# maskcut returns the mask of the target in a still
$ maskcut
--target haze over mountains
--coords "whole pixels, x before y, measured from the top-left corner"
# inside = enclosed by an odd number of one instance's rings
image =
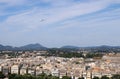
[[[46,50],[48,48],[46,47],[45,47],[40,44],[36,43],[37,44],[30,44],[18,47],[8,46],[0,45],[0,50]]]
[[[84,50],[95,50],[106,51],[111,50],[111,51],[115,50],[119,51],[120,50],[120,46],[105,46],[107,45],[98,46],[84,47],[73,46],[67,45],[68,46],[63,46],[59,48],[55,48],[58,49],[68,49],[81,50],[81,49]],[[51,48],[49,48],[44,46],[38,43],[34,43],[36,44],[30,44],[18,47],[8,46],[10,45],[6,46],[5,46],[1,44],[0,45],[0,50],[16,50],[14,51],[23,50],[46,50]]]

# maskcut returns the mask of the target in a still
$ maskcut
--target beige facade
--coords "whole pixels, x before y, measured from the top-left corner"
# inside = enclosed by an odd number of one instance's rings
[[[18,74],[19,70],[19,66],[18,65],[14,65],[12,66],[11,67],[11,71],[12,75],[13,73]]]

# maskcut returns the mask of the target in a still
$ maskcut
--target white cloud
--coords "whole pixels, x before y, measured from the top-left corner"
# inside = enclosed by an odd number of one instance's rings
[[[96,0],[92,0],[89,2],[82,2],[76,3],[73,1],[74,2],[72,5],[72,1],[68,3],[68,5],[67,6],[63,5],[58,6],[54,7],[53,6],[49,8],[49,6],[46,8],[39,8],[41,7],[37,6],[38,7],[25,12],[19,14],[13,15],[7,18],[2,24],[5,26],[17,27],[22,26],[21,28],[31,29],[36,28],[40,26],[44,26],[48,25],[53,24],[64,21],[64,20],[68,20],[73,18],[87,14],[96,12],[106,8],[107,7],[111,4],[115,3],[119,3],[120,1],[118,0],[100,0],[94,1]],[[16,2],[19,0],[17,0],[1,0],[0,2],[2,2],[10,4],[16,4],[20,2]],[[45,2],[53,3],[54,6],[56,4],[56,0],[45,0]],[[66,5],[66,1],[67,1],[69,0],[62,1],[60,0],[61,3],[59,4],[63,4],[65,3]],[[21,2],[19,3],[24,3],[25,0],[20,0]],[[41,22],[42,18],[45,21]],[[59,2],[58,0],[57,2]]]
[[[93,44],[94,43],[93,38],[90,37],[94,37],[98,40],[101,38],[103,38],[103,40],[109,36],[108,30],[110,31],[114,31],[114,33],[118,35],[118,36],[114,37],[115,36],[116,35],[111,35],[113,32],[110,33],[111,37],[112,36],[115,38],[117,37],[119,40],[119,25],[120,19],[119,20],[120,14],[120,9],[115,9],[115,7],[108,11],[97,13],[99,14],[94,14],[94,12],[100,11],[105,9],[112,4],[119,4],[120,2],[120,0],[85,0],[81,2],[81,0],[77,2],[76,2],[73,0],[26,0],[0,0],[0,15],[2,16],[9,15],[7,18],[0,22],[0,35],[2,38],[3,42],[7,42],[8,40],[12,45],[12,43],[21,44],[23,41],[24,43],[28,42],[28,43],[32,41],[32,42],[37,41],[39,42],[41,40],[45,41],[46,44],[51,44],[51,41],[54,42],[53,44],[57,43],[58,45],[65,44],[67,44],[64,42],[68,42],[69,45],[71,41],[71,43],[75,44],[75,41],[77,45],[81,41],[83,45],[87,42],[89,45],[89,43]],[[25,9],[20,11],[19,9],[10,11],[4,11],[11,7],[11,8],[16,7],[16,8],[21,7],[25,7],[28,6]],[[92,16],[86,16],[86,14],[92,14]],[[87,17],[82,18],[79,16],[83,16],[84,15]],[[45,3],[45,5],[39,5],[43,3]],[[107,34],[104,39],[104,37],[105,33]],[[17,41],[14,40],[17,38]],[[108,41],[109,39],[105,40]],[[98,33],[100,34],[95,34]],[[34,38],[36,39],[31,39]],[[90,42],[92,42],[93,40],[93,43]],[[56,39],[56,43],[55,41]]]
[[[12,15],[19,13],[21,11],[17,10],[13,10],[13,9],[18,7],[19,6],[29,5],[27,3],[29,2],[26,0],[0,0],[0,16],[4,16],[8,15],[6,16],[10,15],[14,14]],[[12,10],[14,11],[11,11]]]

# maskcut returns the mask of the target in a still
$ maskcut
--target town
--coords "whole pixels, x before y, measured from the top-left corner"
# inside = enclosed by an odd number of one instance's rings
[[[120,79],[120,0],[0,0],[0,79]]]
[[[102,57],[91,57],[93,58],[86,57],[88,58],[80,57],[68,57],[50,56],[45,55],[50,52],[43,50],[45,51],[22,51],[14,52],[14,54],[10,53],[14,51],[2,51],[0,54],[3,54],[1,55],[0,56],[0,72],[6,76],[6,78],[7,78],[9,74],[17,74],[22,75],[29,74],[33,76],[37,76],[43,73],[47,75],[51,75],[60,78],[62,78],[66,76],[70,78],[71,79],[93,79],[96,77],[100,78],[104,76],[111,79],[112,76],[118,74],[120,79],[120,53],[111,53],[103,54]],[[89,54],[85,52],[81,54],[83,55],[85,55]],[[116,79],[118,78],[113,78]]]

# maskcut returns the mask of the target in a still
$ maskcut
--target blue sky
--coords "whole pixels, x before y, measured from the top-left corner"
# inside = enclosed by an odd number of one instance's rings
[[[84,46],[88,46],[109,45],[115,45],[120,46],[120,0],[0,0],[0,44],[6,45],[19,46],[20,46],[32,43],[39,43],[45,46],[50,47],[60,47],[65,45]]]

